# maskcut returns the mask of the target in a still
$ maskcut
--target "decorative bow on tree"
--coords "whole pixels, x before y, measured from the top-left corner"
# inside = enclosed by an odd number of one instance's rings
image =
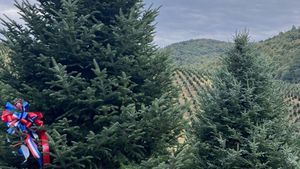
[[[41,112],[28,112],[29,103],[21,99],[17,99],[14,104],[7,102],[5,108],[2,113],[2,120],[6,123],[9,128],[7,129],[8,134],[13,135],[20,136],[21,142],[16,145],[20,146],[18,152],[24,156],[26,162],[30,154],[37,160],[41,169],[45,165],[50,163],[49,146],[48,142],[48,138],[45,130],[40,130],[37,128],[43,126],[43,121],[41,120],[43,116]],[[42,148],[42,153],[38,150],[40,145]]]

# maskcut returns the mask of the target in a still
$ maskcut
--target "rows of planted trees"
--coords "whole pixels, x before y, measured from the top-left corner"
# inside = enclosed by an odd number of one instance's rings
[[[190,109],[189,112],[195,112],[198,108],[199,110],[199,105],[197,95],[198,97],[198,92],[204,85],[208,85],[210,83],[209,82],[202,72],[199,71],[195,69],[181,68],[177,68],[175,71],[175,82],[177,86],[181,89],[180,99],[180,103],[187,104],[189,104]]]
[[[50,1],[38,0],[35,5],[25,1],[16,4],[26,25],[10,20],[1,20],[5,30],[0,31],[3,37],[2,44],[7,51],[1,53],[0,90],[0,104],[4,105],[6,101],[10,101],[16,98],[24,98],[31,103],[30,110],[43,112],[50,143],[51,161],[45,168],[57,168],[130,169],[194,169],[243,168],[247,169],[280,168],[296,169],[300,167],[299,159],[298,130],[288,119],[289,107],[280,88],[276,84],[263,59],[254,49],[247,33],[236,34],[234,44],[220,61],[221,66],[214,73],[205,74],[193,69],[174,69],[167,55],[160,52],[153,42],[155,27],[154,20],[158,13],[156,9],[145,9],[141,0],[122,1],[118,0],[48,0]],[[0,124],[0,168],[40,168],[33,156],[24,163],[15,146],[9,146],[5,132],[6,128],[5,123]],[[181,137],[185,137],[184,142],[177,142]],[[183,118],[185,111],[188,118]]]
[[[207,73],[204,73],[203,70],[192,69],[185,67],[176,69],[175,76],[175,80],[176,84],[181,90],[180,99],[180,103],[184,104],[188,104],[190,106],[189,113],[193,113],[199,108],[199,97],[198,95],[205,86],[210,85],[210,81],[207,76]],[[300,118],[300,86],[299,84],[284,82],[277,79],[275,82],[281,93],[282,92],[286,102],[290,108],[289,107],[289,112],[288,116],[290,117],[291,123],[299,122]]]
[[[278,84],[280,85],[282,90],[284,93],[286,102],[287,102],[290,108],[289,112],[290,112],[289,116],[292,122],[294,123],[299,122],[300,118],[300,85],[298,84],[294,84],[281,82],[281,83]]]

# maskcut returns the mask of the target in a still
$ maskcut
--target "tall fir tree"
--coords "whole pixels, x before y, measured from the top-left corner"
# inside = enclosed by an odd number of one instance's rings
[[[192,126],[193,131],[198,150],[197,155],[200,168],[216,169],[219,168],[229,169],[236,168],[265,168],[297,168],[298,157],[296,143],[299,135],[295,132],[295,128],[288,121],[288,110],[285,104],[283,97],[274,84],[266,63],[263,60],[253,49],[252,45],[249,41],[249,37],[247,33],[236,34],[234,41],[234,47],[230,49],[226,56],[221,59],[223,65],[211,79],[213,85],[205,87],[200,94],[201,102],[201,109],[196,114]]]
[[[106,0],[102,1],[92,0],[38,0],[37,4],[31,4],[27,1],[16,3],[25,24],[21,25],[12,20],[3,19],[2,23],[7,28],[1,32],[6,37],[2,40],[10,49],[10,59],[1,75],[4,84],[9,84],[12,89],[31,103],[31,109],[42,111],[45,117],[45,121],[48,125],[53,159],[50,167],[61,168],[119,168],[124,164],[137,163],[150,157],[169,153],[166,149],[176,143],[176,138],[182,129],[182,108],[177,105],[177,94],[172,85],[172,68],[171,63],[166,55],[158,51],[157,47],[153,44],[154,26],[153,22],[157,14],[157,9],[145,9],[141,0]],[[5,161],[7,165],[16,166],[14,161]],[[0,155],[4,158],[10,155],[6,153]]]

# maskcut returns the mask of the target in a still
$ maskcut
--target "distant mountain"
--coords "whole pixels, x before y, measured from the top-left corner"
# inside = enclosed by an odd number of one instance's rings
[[[290,31],[282,32],[275,36],[266,40],[254,43],[260,53],[271,60],[276,66],[276,73],[279,78],[289,82],[296,83],[300,83],[300,28],[293,27]],[[195,40],[190,40],[172,44],[164,48],[164,50],[168,51],[171,57],[178,65],[182,66],[193,67],[197,67],[203,69],[212,69],[218,64],[216,58],[224,54],[233,44],[229,42],[227,42],[209,39],[199,39]]]
[[[221,41],[209,39],[198,39],[194,40],[190,40],[172,44],[164,48],[164,50],[168,51],[176,63],[180,65],[185,65],[201,63],[208,58],[219,56],[225,53],[227,49],[228,48],[232,46],[232,43],[228,42]]]

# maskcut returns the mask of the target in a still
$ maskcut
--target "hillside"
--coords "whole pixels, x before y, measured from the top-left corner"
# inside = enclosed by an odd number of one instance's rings
[[[229,48],[232,44],[228,42],[221,41],[209,39],[199,39],[195,40],[190,40],[172,44],[166,47],[165,46],[165,50],[169,52],[171,56],[177,64],[181,65],[200,64],[208,62],[211,58],[214,58],[223,54],[226,52],[227,48]]]
[[[207,84],[208,80],[203,76],[203,72],[206,72],[210,70],[214,70],[218,64],[218,57],[225,53],[226,51],[232,44],[215,40],[199,39],[176,43],[165,48],[170,52],[171,56],[178,65],[178,68],[175,74],[176,82],[177,86],[181,89],[180,103],[190,103],[190,109],[187,114],[193,113],[199,106],[197,95],[197,92],[202,89],[202,85]],[[292,108],[289,114],[291,121],[296,122],[300,120],[300,87],[298,83],[300,82],[300,30],[294,27],[290,30],[263,41],[257,42],[254,44],[258,50],[256,50],[275,65],[274,74],[276,74],[279,79],[278,83],[280,87],[285,94],[286,99]]]
[[[277,72],[276,72],[279,78],[285,81],[287,81],[293,83],[299,83],[300,81],[300,28],[297,28],[293,26],[294,27],[290,30],[286,32],[282,33],[282,32],[275,36],[264,41],[262,41],[256,44],[258,48],[266,57],[270,57],[271,60],[276,64]]]
[[[282,32],[275,36],[266,40],[254,43],[258,50],[257,51],[274,63],[276,72],[274,72],[278,78],[288,82],[295,83],[300,82],[300,28],[293,27],[292,29],[286,32]],[[206,70],[211,69],[218,65],[217,57],[223,55],[226,51],[233,43],[215,40],[207,39],[199,39],[197,40],[190,40],[172,44],[163,49],[169,52],[172,59],[179,65],[185,67],[192,67],[198,69]]]

